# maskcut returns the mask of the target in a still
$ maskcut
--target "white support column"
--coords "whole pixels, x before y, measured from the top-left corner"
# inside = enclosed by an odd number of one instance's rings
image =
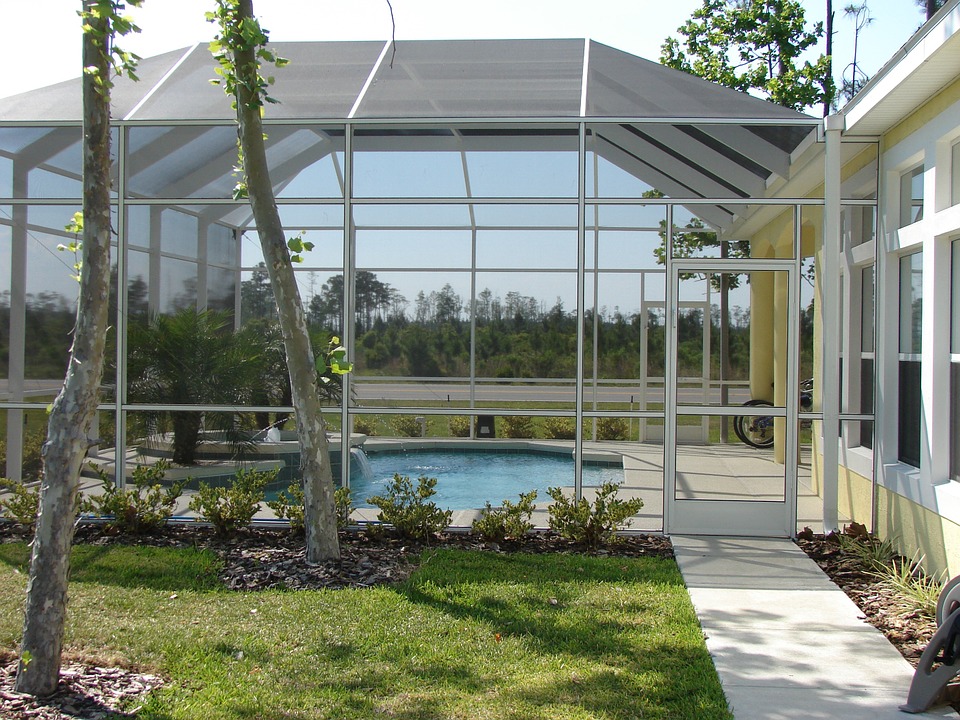
[[[583,387],[585,356],[585,339],[584,318],[586,258],[585,247],[586,219],[585,188],[586,166],[586,124],[581,122],[579,126],[578,169],[578,246],[577,289],[577,356],[576,365],[577,377],[575,389],[576,424],[574,490],[575,498],[579,500],[582,496],[583,411],[584,396]],[[596,325],[596,308],[594,308],[594,325]]]
[[[921,379],[920,476],[924,487],[950,481],[950,395],[944,390],[950,387],[950,339],[949,325],[951,298],[951,248],[949,235],[925,238],[922,259]]]
[[[823,335],[822,350],[823,355],[821,383],[823,452],[823,532],[828,533],[838,529],[838,505],[840,382],[839,305],[840,297],[841,225],[841,135],[844,128],[844,116],[832,115],[824,119],[826,146],[825,158],[823,262],[821,267]]]
[[[25,322],[27,259],[27,237],[28,205],[14,205],[12,210],[13,224],[11,231],[9,344],[8,377],[8,399],[12,402],[24,402],[25,352]],[[7,437],[6,478],[19,482],[22,478],[23,410],[9,409],[7,413]],[[18,197],[27,197],[27,169],[15,161],[13,176],[13,194]]]
[[[353,127],[347,123],[344,135],[343,199],[343,292],[342,305],[343,309],[341,342],[343,347],[347,349],[348,357],[353,362],[356,358],[354,297],[356,254],[356,236],[352,205],[353,189]],[[341,375],[342,386],[341,403],[341,439],[340,443],[341,471],[341,487],[350,487],[350,472],[352,421],[349,411],[349,399],[351,395],[352,374]]]

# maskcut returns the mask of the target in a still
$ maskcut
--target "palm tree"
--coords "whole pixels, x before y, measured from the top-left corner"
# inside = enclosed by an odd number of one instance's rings
[[[232,319],[228,313],[185,309],[173,315],[156,315],[148,325],[131,325],[129,337],[129,363],[128,396],[130,401],[166,405],[191,404],[241,404],[249,401],[261,350],[259,345],[240,341],[232,331]],[[173,431],[173,462],[185,465],[194,464],[204,416],[198,412],[181,412],[167,411],[159,414],[169,416]],[[223,430],[231,431],[234,425],[233,413],[206,413],[206,420]]]

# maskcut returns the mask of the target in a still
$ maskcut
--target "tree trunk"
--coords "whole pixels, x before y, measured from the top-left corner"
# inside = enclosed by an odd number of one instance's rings
[[[234,47],[233,51],[235,68],[238,80],[236,93],[239,132],[247,189],[273,291],[275,296],[284,343],[301,454],[301,466],[305,513],[307,563],[316,563],[340,557],[336,523],[332,473],[320,398],[315,361],[302,304],[269,174],[261,118],[261,102],[256,91],[259,66],[255,49]],[[241,18],[254,18],[252,0],[239,0],[237,6]]]
[[[83,205],[84,221],[81,278],[76,327],[65,382],[50,412],[47,440],[42,450],[44,470],[28,584],[21,655],[15,685],[17,691],[43,697],[55,693],[59,682],[60,659],[65,622],[70,551],[73,538],[81,464],[88,448],[88,436],[96,411],[104,359],[110,274],[110,157],[109,90],[98,90],[91,75],[83,75],[84,134],[83,149],[84,176]],[[83,67],[96,66],[103,77],[109,77],[106,55],[99,43],[105,43],[107,22],[101,19],[103,34],[83,33]]]
[[[201,427],[201,414],[194,412],[172,413],[173,439],[173,451],[172,456],[173,462],[182,465],[192,465],[196,462],[197,448],[199,443]]]

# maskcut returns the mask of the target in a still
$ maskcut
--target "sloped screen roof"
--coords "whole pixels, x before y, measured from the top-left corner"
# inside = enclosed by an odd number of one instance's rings
[[[315,120],[430,118],[548,118],[607,117],[781,121],[792,123],[815,119],[594,42],[579,39],[553,40],[400,41],[394,49],[379,42],[311,42],[273,43],[278,54],[291,60],[290,66],[275,71],[276,83],[271,93],[282,102],[266,109],[267,118]],[[224,120],[235,117],[227,97],[209,81],[214,78],[214,62],[204,45],[142,60],[139,84],[122,78],[114,91],[114,118],[143,121]],[[79,79],[0,100],[0,120],[21,121],[79,120],[81,116]]]
[[[398,43],[395,62],[391,68],[386,57],[357,110],[357,117],[458,117],[579,116],[583,72],[583,40],[561,40],[546,42],[499,40],[495,41],[441,41]]]

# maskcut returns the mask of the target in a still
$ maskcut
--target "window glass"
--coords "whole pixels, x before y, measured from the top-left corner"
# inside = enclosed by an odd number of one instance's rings
[[[861,352],[868,353],[874,350],[874,267],[870,266],[862,269],[861,274],[861,340],[860,344]]]
[[[876,206],[848,206],[843,208],[841,216],[841,231],[844,247],[851,248],[874,240],[876,235]]]
[[[951,301],[952,308],[951,315],[951,353],[956,354],[960,354],[960,239],[952,241],[952,264]]]
[[[923,166],[919,166],[901,175],[900,184],[900,228],[922,220],[923,215]]]
[[[960,361],[951,362],[950,377],[950,438],[950,477],[954,480],[960,481]]]
[[[919,354],[921,350],[922,285],[922,253],[915,253],[901,258],[900,263],[900,354]]]
[[[951,205],[955,205],[960,204],[960,141],[952,145],[951,156]]]
[[[952,359],[950,373],[950,436],[951,440],[950,457],[950,477],[960,482],[960,239],[952,241],[951,324],[951,349]],[[958,143],[954,148],[954,168],[957,168],[957,153]]]
[[[898,460],[918,468],[920,463],[920,451],[922,410],[920,381],[921,373],[921,363],[918,356],[921,351],[922,281],[922,253],[916,253],[900,258],[900,348],[898,398]]]

